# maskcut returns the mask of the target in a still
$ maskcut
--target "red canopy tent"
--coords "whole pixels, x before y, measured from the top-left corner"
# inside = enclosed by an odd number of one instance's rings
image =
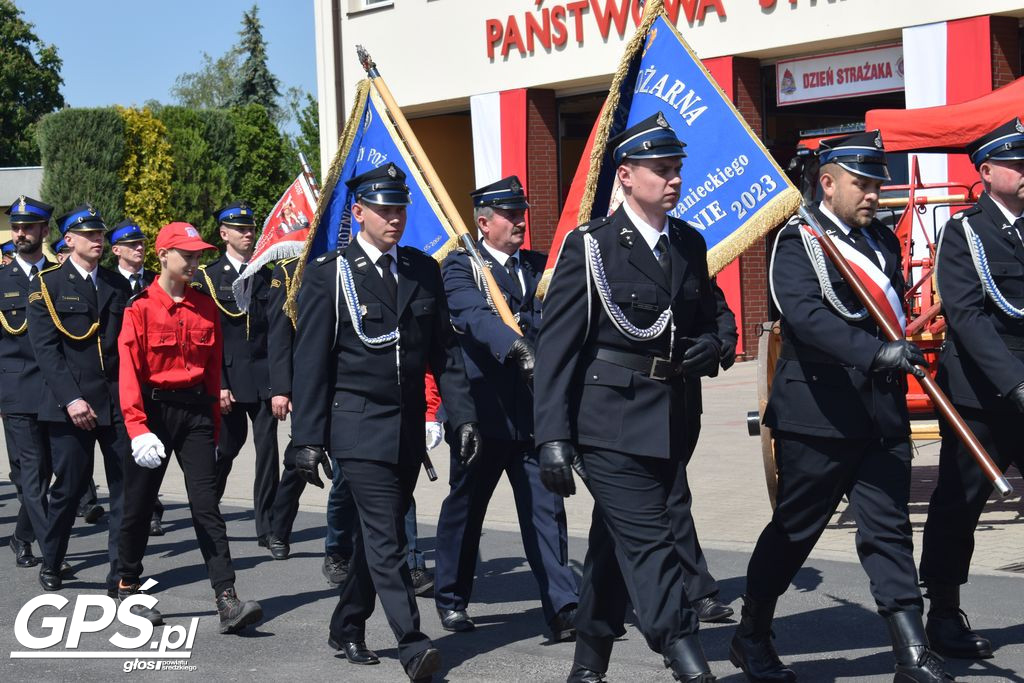
[[[865,130],[880,129],[888,152],[910,151],[946,153],[963,152],[965,145],[1015,117],[1024,115],[1024,78],[1019,78],[1011,83],[976,99],[957,104],[908,110],[892,109],[877,109],[866,112]]]

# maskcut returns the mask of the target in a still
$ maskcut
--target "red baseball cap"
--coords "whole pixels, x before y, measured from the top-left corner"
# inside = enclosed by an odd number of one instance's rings
[[[162,227],[157,237],[155,245],[156,250],[172,248],[176,248],[188,251],[216,250],[216,247],[202,240],[199,231],[193,226],[186,222],[172,222]]]

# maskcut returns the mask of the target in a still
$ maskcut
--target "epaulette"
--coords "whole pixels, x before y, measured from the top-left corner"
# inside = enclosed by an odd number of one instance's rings
[[[576,229],[583,232],[592,231],[611,223],[611,216],[605,216],[591,221],[580,226]]]
[[[412,254],[428,258],[432,258],[426,252],[422,250],[415,247],[407,246],[403,245],[399,245],[398,248],[399,251],[404,251],[407,255]]]
[[[128,303],[131,304],[136,300],[140,298],[145,296],[149,288],[145,288],[140,291],[134,294],[129,298]]]
[[[976,215],[982,213],[981,207],[977,204],[976,204],[966,209],[962,210],[951,216],[951,219],[960,220],[966,216]]]
[[[343,253],[341,249],[336,249],[336,250],[327,252],[314,259],[313,263],[317,265],[322,265],[330,261],[335,260]]]

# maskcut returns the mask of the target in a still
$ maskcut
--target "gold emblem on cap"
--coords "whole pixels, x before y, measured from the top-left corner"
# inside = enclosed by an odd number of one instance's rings
[[[522,189],[518,181],[514,177],[511,181],[510,186],[511,191],[519,193]]]
[[[668,128],[668,123],[664,117],[662,112],[658,112],[656,121],[657,125],[663,128]]]
[[[96,211],[92,205],[91,204],[86,206],[88,206],[88,212],[90,216],[94,216],[96,215]]]
[[[876,135],[874,142],[876,148],[881,149],[882,149],[883,145],[883,143],[880,135]]]
[[[26,212],[26,199],[24,195],[19,195],[18,201],[18,205],[17,210],[20,212]]]
[[[393,179],[397,177],[397,170],[394,164],[390,164],[387,170],[388,175]]]
[[[1016,130],[1020,133],[1024,133],[1024,122],[1023,124],[1019,117],[1016,121]]]

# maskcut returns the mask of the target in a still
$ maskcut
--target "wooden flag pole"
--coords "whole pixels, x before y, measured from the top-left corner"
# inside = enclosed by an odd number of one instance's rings
[[[949,423],[1001,497],[1006,498],[1014,491],[1003,474],[996,466],[979,441],[931,376],[926,374],[918,381],[932,400],[937,410]],[[903,332],[885,316],[878,303],[873,299],[838,249],[806,206],[802,205],[798,211],[799,215],[812,229],[822,247],[889,341],[904,340]]]
[[[483,275],[495,308],[504,323],[522,337],[522,333],[503,296],[497,295],[500,291],[489,268],[484,264],[472,235],[463,222],[461,217],[419,142],[367,51],[361,46],[356,46],[359,60],[372,84],[378,92],[416,162],[444,212],[457,233],[464,247]]]

